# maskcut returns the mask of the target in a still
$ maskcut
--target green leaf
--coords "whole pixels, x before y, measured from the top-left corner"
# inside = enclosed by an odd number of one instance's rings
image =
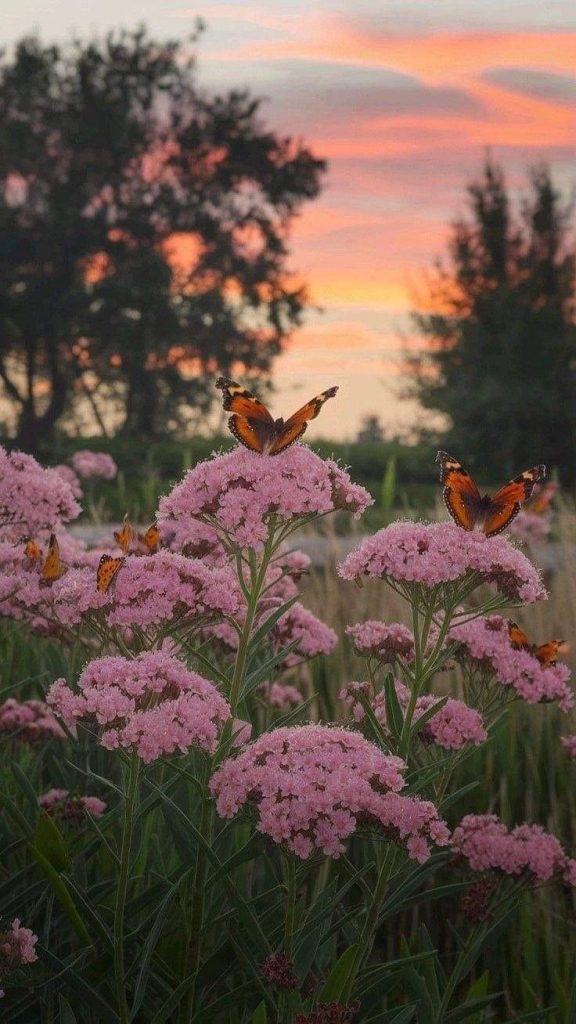
[[[273,628],[281,617],[292,607],[299,598],[299,595],[295,595],[272,612],[257,629],[250,639],[248,649],[250,653],[258,649],[262,641]]]
[[[57,970],[66,983],[91,1010],[100,1024],[119,1024],[119,1018],[116,1012],[101,996],[96,990],[86,982],[80,974],[46,948],[38,945],[37,950],[41,962]],[[54,977],[50,980],[54,982]]]
[[[34,838],[34,846],[58,872],[67,871],[70,866],[70,860],[65,841],[53,818],[46,813],[42,813],[39,819]]]
[[[58,872],[43,854],[34,846],[30,845],[31,851],[52,887],[56,896],[66,913],[74,930],[83,943],[90,944],[90,937],[83,920],[77,910],[66,884]]]
[[[388,673],[384,683],[386,715],[388,726],[394,738],[398,739],[401,735],[403,724],[403,715],[401,706],[396,691],[394,678],[392,674]]]
[[[399,1012],[392,1017],[388,1018],[390,1024],[408,1024],[408,1022],[412,1021],[417,1007],[414,1004],[401,1009]]]
[[[254,1012],[252,1016],[250,1024],[267,1024],[268,1019],[267,1016],[266,1005],[263,1000],[258,1006]]]
[[[242,698],[244,698],[256,688],[261,682],[266,681],[276,668],[284,662],[285,658],[297,648],[299,641],[296,639],[272,655],[262,664],[247,675],[242,691]]]
[[[148,934],[141,954],[140,967],[134,992],[133,1002],[130,1011],[129,1020],[134,1021],[146,994],[146,986],[149,975],[149,965],[155,948],[160,936],[168,910],[178,889],[190,872],[186,871],[171,887],[156,910],[153,925]]]
[[[20,789],[23,793],[28,804],[32,819],[35,820],[39,812],[38,801],[38,796],[28,777],[17,762],[12,765],[12,772],[15,780]]]
[[[70,1005],[63,995],[59,994],[58,997],[59,1019],[59,1024],[78,1024],[77,1019]]]
[[[344,991],[353,968],[356,961],[356,957],[359,950],[359,944],[356,943],[349,947],[341,956],[333,967],[326,981],[318,998],[318,1003],[338,1002]]]
[[[450,697],[447,695],[438,700],[435,704],[424,711],[418,718],[414,718],[411,724],[411,732],[417,732],[435,715],[444,707]]]

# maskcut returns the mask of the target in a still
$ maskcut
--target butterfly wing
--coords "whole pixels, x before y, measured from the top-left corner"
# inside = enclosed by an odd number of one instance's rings
[[[160,546],[160,532],[155,521],[145,532],[144,534],[139,534],[138,537],[139,541],[143,544],[149,554],[155,554],[158,550]]]
[[[308,422],[317,417],[326,401],[335,396],[338,390],[338,386],[333,386],[312,399],[291,416],[282,427],[280,432],[273,442],[269,450],[270,455],[278,454],[297,441],[307,429]]]
[[[536,483],[544,478],[546,471],[546,467],[540,464],[522,473],[503,487],[491,498],[485,521],[483,526],[486,536],[490,537],[503,531],[520,511],[521,504],[530,497]]]
[[[223,408],[232,413],[228,421],[229,428],[238,441],[251,450],[262,454],[274,436],[274,420],[267,408],[252,392],[228,378],[220,377],[216,381],[216,386],[222,391],[223,403]]]
[[[59,543],[53,533],[50,537],[47,555],[42,567],[41,576],[41,580],[46,583],[52,583],[61,578],[68,569],[62,563],[60,556]]]
[[[508,620],[508,631],[510,642],[512,647],[518,650],[522,649],[531,650],[531,645],[526,634],[524,632],[516,623],[511,620]]]
[[[125,557],[116,557],[105,554],[101,556],[97,569],[96,578],[97,591],[107,593],[113,580],[125,561]]]
[[[132,549],[136,536],[135,530],[129,520],[127,515],[125,515],[120,531],[114,531],[114,538],[124,554],[128,554]]]
[[[537,494],[533,495],[529,506],[530,512],[541,515],[547,511],[558,490],[558,484],[552,481],[543,488]]]
[[[42,559],[42,551],[38,543],[32,538],[30,537],[26,539],[24,554],[30,563],[34,563]]]
[[[555,639],[535,647],[533,653],[540,663],[545,667],[551,667],[556,665],[558,658],[559,649],[563,646],[564,641]]]
[[[448,510],[454,521],[462,528],[468,531],[472,531],[477,521],[482,505],[480,493],[474,481],[470,475],[463,467],[459,461],[444,451],[438,451],[436,461],[440,463],[440,480],[443,485],[443,499]]]

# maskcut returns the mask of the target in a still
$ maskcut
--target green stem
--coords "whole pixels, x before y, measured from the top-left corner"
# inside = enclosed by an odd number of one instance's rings
[[[274,540],[274,532],[272,528],[265,544],[259,568],[253,567],[250,592],[247,598],[247,605],[245,618],[239,638],[230,691],[230,702],[232,719],[236,716],[238,704],[240,700],[245,674],[250,639],[267,570],[275,547]]]
[[[124,945],[124,917],[129,878],[134,819],[140,764],[137,756],[133,754],[129,762],[124,807],[124,818],[119,867],[119,873],[114,915],[114,971],[120,1024],[128,1024],[129,1019],[125,980]]]
[[[284,872],[286,892],[286,911],[285,922],[284,951],[287,958],[291,961],[293,954],[295,923],[296,897],[296,863],[293,855],[286,853],[283,859],[284,863]],[[277,1024],[288,1024],[292,1021],[291,1002],[291,995],[289,990],[283,989],[279,992]]]
[[[394,867],[395,856],[393,851],[388,846],[380,867],[371,905],[359,936],[358,947],[346,986],[343,1002],[348,1001],[351,997],[357,976],[365,960],[370,954],[373,944],[382,905],[387,891],[389,878]]]
[[[194,1014],[196,995],[196,982],[201,960],[202,942],[202,935],[204,924],[206,877],[208,866],[208,861],[204,846],[200,845],[198,850],[194,873],[192,888],[192,895],[191,916],[187,929],[187,952],[185,969],[195,976],[186,1000],[186,1007],[183,1020],[187,1024],[191,1024]],[[199,832],[209,843],[212,826],[212,804],[209,797],[205,795],[203,800]]]

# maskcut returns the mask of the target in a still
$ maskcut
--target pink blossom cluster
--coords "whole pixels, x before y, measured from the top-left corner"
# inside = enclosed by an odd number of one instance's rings
[[[84,479],[97,478],[111,480],[116,477],[118,470],[117,464],[109,454],[102,452],[96,452],[89,450],[81,450],[74,453],[70,460],[72,468],[79,477]]]
[[[31,744],[45,742],[51,739],[61,740],[66,738],[66,734],[47,705],[41,700],[27,700],[20,702],[13,698],[9,698],[0,705],[0,733],[12,734],[15,739]]]
[[[368,824],[382,828],[392,839],[405,843],[409,856],[421,862],[429,856],[429,841],[445,846],[449,839],[449,831],[432,803],[402,795],[404,762],[399,758],[387,755],[359,734],[340,728],[311,724],[292,728],[280,728],[262,736],[248,746],[235,758],[227,759],[212,777],[210,788],[216,799],[218,812],[222,817],[231,818],[245,805],[257,809],[259,830],[304,859],[317,850],[335,858],[345,851],[345,841],[359,825]]]
[[[75,693],[63,679],[56,680],[47,694],[48,702],[69,726],[81,719],[95,720],[98,725],[105,727],[99,740],[106,749],[122,748],[135,751],[143,761],[149,762],[178,750],[185,753],[194,743],[207,752],[214,752],[220,727],[230,716],[229,705],[220,695],[213,684],[196,673],[188,670],[183,663],[161,651],[143,653],[132,659],[120,657],[102,657],[89,662],[78,679],[79,693]]]
[[[235,576],[231,568],[210,566],[201,561],[161,549],[154,555],[148,557],[128,556],[115,578],[106,596],[108,604],[107,620],[110,625],[147,626],[164,622],[177,618],[187,622],[217,615],[237,615],[241,608],[241,593]]]
[[[42,579],[39,564],[27,565],[22,546],[0,544],[0,614],[27,622],[33,629],[44,633],[57,631],[60,626],[70,626],[78,624],[87,613],[103,607],[107,604],[106,596],[98,592],[96,586],[96,569],[94,565],[66,569],[65,575],[47,585]],[[61,546],[61,555],[65,563],[64,552],[82,562],[93,561],[87,552],[75,548],[75,542],[72,538],[69,545],[65,540]]]
[[[58,474],[63,480],[69,484],[73,495],[79,501],[83,496],[83,492],[80,480],[78,476],[71,467],[65,464],[59,464],[53,467],[54,472]]]
[[[559,874],[567,885],[576,887],[576,861],[568,857],[558,839],[538,825],[523,824],[509,831],[496,815],[466,815],[453,833],[451,843],[452,849],[466,859],[473,870],[481,871],[496,870],[508,875],[529,875],[533,881],[546,882]]]
[[[404,625],[397,623],[386,624],[377,620],[369,620],[347,627],[346,632],[352,639],[356,652],[365,657],[374,657],[384,664],[393,664],[398,657],[411,661],[414,656],[414,639],[412,633]]]
[[[539,573],[523,554],[503,536],[487,537],[481,532],[466,532],[453,523],[437,523],[429,524],[400,521],[392,524],[363,541],[339,566],[339,575],[346,580],[355,580],[365,575],[389,580],[399,584],[416,583],[430,588],[446,583],[462,581],[477,573],[478,583],[493,583],[504,597],[529,603],[544,598],[545,593]]]
[[[509,529],[511,536],[521,543],[527,545],[540,545],[545,543],[550,535],[552,524],[552,514],[549,510],[542,513],[535,513],[527,509],[522,509],[511,523]]]
[[[227,552],[215,528],[207,523],[195,518],[180,517],[163,520],[159,518],[157,522],[163,548],[193,558],[200,559],[210,565],[224,565],[228,558]]]
[[[296,641],[297,645],[295,649],[287,655],[284,664],[288,666],[296,664],[303,658],[308,659],[321,654],[328,655],[333,651],[337,643],[337,636],[334,630],[329,627],[299,602],[295,602],[284,615],[282,615],[271,631],[271,637],[274,645],[278,650]]]
[[[449,698],[445,704],[432,716],[426,721],[420,731],[420,735],[423,740],[451,750],[461,749],[468,744],[479,745],[486,741],[487,733],[482,716],[477,710],[470,707],[460,700]],[[352,682],[341,690],[340,697],[351,709],[355,721],[360,722],[365,718],[365,712],[359,699],[360,693],[370,698],[371,686],[366,682]],[[413,720],[415,722],[441,699],[438,695],[424,694],[417,699]],[[380,691],[371,701],[375,716],[383,728],[387,728],[386,702],[384,691]],[[395,681],[395,689],[402,710],[407,708],[410,697],[410,691],[401,681]]]
[[[88,812],[93,817],[100,817],[105,811],[107,804],[99,798],[91,796],[72,796],[67,789],[53,788],[40,796],[38,802],[42,811],[50,816],[63,820],[79,820]]]
[[[43,532],[51,532],[59,524],[76,518],[81,511],[70,486],[54,469],[43,469],[32,456],[19,452],[8,453],[0,446],[0,528],[3,540],[19,542],[23,535],[37,536]]]
[[[8,930],[0,934],[0,979],[3,979],[6,974],[22,965],[31,964],[38,959],[35,948],[39,937],[29,929],[20,925],[20,919],[16,918]],[[0,998],[4,996],[4,991],[0,989]]]
[[[526,703],[557,702],[562,711],[568,711],[574,703],[574,695],[569,685],[570,671],[566,663],[544,666],[530,650],[513,648],[509,635],[507,620],[496,614],[478,618],[466,623],[452,627],[448,639],[459,641],[463,647],[455,656],[466,664],[470,662],[475,663],[482,669],[494,675],[498,683],[504,686],[511,686]]]
[[[374,501],[365,489],[352,483],[348,474],[333,461],[322,459],[305,446],[297,445],[275,457],[264,456],[239,447],[227,454],[216,456],[193,467],[167,497],[161,498],[158,519],[162,533],[173,531],[182,542],[188,532],[192,538],[195,534],[195,520],[203,520],[223,533],[241,547],[259,548],[267,537],[271,518],[278,524],[288,524],[300,518],[322,515],[343,508],[358,517]]]
[[[567,756],[570,760],[576,760],[576,734],[562,736],[560,739]]]
[[[293,685],[274,682],[265,684],[258,689],[260,694],[272,708],[283,710],[287,710],[291,707],[296,706],[302,703],[304,699],[302,693]]]

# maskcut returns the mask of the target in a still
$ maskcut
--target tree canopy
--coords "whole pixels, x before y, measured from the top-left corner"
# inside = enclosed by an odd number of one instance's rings
[[[576,405],[574,400],[576,380],[576,253],[570,243],[571,210],[554,186],[548,169],[543,165],[530,172],[527,198],[513,209],[501,167],[488,160],[479,179],[467,188],[468,215],[453,224],[446,257],[437,263],[428,279],[425,300],[413,315],[413,323],[425,342],[416,355],[409,356],[416,394],[425,407],[447,413],[452,425],[442,443],[488,479],[503,479],[540,461],[557,467],[566,484],[576,479]]]
[[[198,88],[190,42],[156,42],[143,29],[109,34],[104,40],[75,40],[63,46],[46,46],[36,37],[25,38],[0,63],[0,380],[17,418],[17,443],[31,450],[60,423],[88,414],[104,431],[113,426],[143,435],[185,429],[204,413],[214,397],[206,377],[223,371],[265,376],[286,337],[300,323],[307,301],[306,289],[289,270],[288,229],[304,203],[318,195],[324,164],[302,143],[273,132],[261,121],[260,102],[244,90],[210,97]]]

